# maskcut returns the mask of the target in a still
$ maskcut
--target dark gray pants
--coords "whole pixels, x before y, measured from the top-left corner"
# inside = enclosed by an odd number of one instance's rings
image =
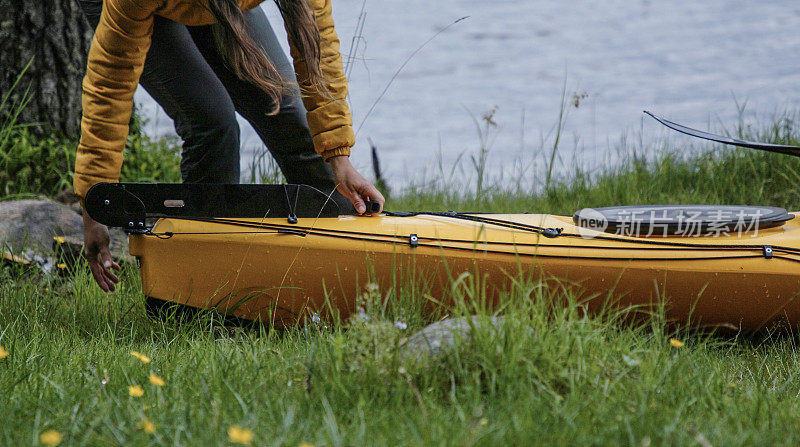
[[[156,15],[154,24],[151,47],[147,55],[140,83],[174,121],[176,133],[183,139],[181,170],[183,182],[200,183],[238,183],[240,175],[240,131],[234,112],[239,112],[254,128],[275,159],[288,182],[311,185],[327,193],[334,189],[333,175],[330,168],[315,151],[299,92],[282,98],[279,114],[270,116],[265,113],[273,108],[271,99],[253,84],[243,81],[224,65],[222,56],[217,50],[210,26],[189,27]],[[258,7],[245,13],[251,34],[285,78],[294,79],[293,68],[282,49],[263,11]],[[93,28],[98,25],[103,0],[79,0]],[[335,191],[337,204],[346,205],[350,202]]]

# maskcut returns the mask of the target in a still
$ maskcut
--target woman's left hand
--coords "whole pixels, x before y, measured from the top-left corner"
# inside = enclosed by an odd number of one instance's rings
[[[328,161],[334,174],[334,178],[338,191],[351,200],[356,210],[359,214],[364,214],[366,210],[365,200],[369,200],[380,202],[380,211],[382,211],[385,200],[383,196],[373,184],[365,178],[354,168],[350,162],[349,157],[345,156],[332,157]]]

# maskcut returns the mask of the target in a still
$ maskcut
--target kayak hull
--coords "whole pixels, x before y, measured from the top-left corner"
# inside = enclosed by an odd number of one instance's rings
[[[461,278],[461,288],[477,280],[489,305],[496,305],[517,278],[544,279],[549,287],[567,289],[594,311],[608,304],[619,307],[639,306],[644,310],[663,305],[669,321],[744,330],[760,330],[777,324],[792,327],[800,323],[800,254],[800,219],[794,218],[784,225],[752,233],[693,238],[677,237],[625,237],[581,229],[565,216],[528,214],[520,215],[489,215],[493,218],[541,228],[561,229],[561,235],[550,238],[538,233],[445,216],[425,215],[301,219],[293,226],[284,219],[246,219],[249,226],[166,218],[157,222],[151,235],[131,235],[130,252],[140,260],[143,292],[149,297],[199,308],[213,308],[241,318],[267,321],[277,326],[294,326],[315,313],[326,315],[334,313],[345,319],[356,310],[356,299],[368,283],[388,284],[411,281],[437,300],[451,296],[454,280]],[[769,253],[771,246],[785,249]]]

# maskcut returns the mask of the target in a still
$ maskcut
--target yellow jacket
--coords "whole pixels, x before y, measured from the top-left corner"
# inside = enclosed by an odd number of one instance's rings
[[[82,198],[94,183],[118,181],[122,163],[122,155],[129,130],[128,126],[132,109],[134,92],[139,80],[150,44],[154,14],[191,26],[207,25],[214,22],[213,15],[201,4],[202,0],[104,0],[103,12],[89,52],[87,71],[83,84],[83,101],[82,134],[78,148],[73,188]],[[326,98],[315,91],[307,80],[307,69],[295,47],[291,48],[297,80],[304,94],[303,99],[316,151],[326,159],[339,155],[349,155],[354,139],[351,116],[346,100],[347,84],[339,51],[339,41],[334,28],[330,0],[310,0],[316,14],[316,20],[321,36],[321,65],[332,99]],[[237,0],[242,10],[250,10],[264,0]]]

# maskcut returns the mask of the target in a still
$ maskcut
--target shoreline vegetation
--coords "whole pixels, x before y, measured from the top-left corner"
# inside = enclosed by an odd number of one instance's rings
[[[416,284],[378,285],[358,293],[363,311],[349,321],[322,322],[284,331],[223,326],[212,311],[189,318],[148,319],[136,267],[127,265],[116,293],[102,294],[85,267],[64,275],[32,275],[26,268],[8,262],[0,267],[0,412],[4,417],[0,444],[139,445],[251,443],[255,445],[513,445],[550,444],[703,445],[798,444],[800,440],[799,358],[794,337],[769,334],[757,337],[725,336],[667,327],[660,311],[636,327],[621,323],[633,309],[586,316],[574,298],[547,289],[542,283],[523,277],[504,296],[502,309],[480,307],[481,285],[466,280],[452,289],[455,305],[428,315],[420,309],[431,300]],[[657,141],[647,146],[623,146],[620,164],[594,174],[577,165],[570,175],[553,178],[545,188],[536,191],[484,179],[479,163],[492,153],[478,153],[472,159],[480,184],[459,185],[446,175],[394,193],[386,207],[393,210],[442,210],[571,213],[582,207],[654,203],[759,204],[800,210],[800,159],[727,147],[697,146],[689,150]],[[7,118],[0,130],[0,197],[5,200],[34,196],[54,196],[70,185],[74,145],[59,137],[38,135]],[[438,318],[474,315],[487,319],[497,313],[505,316],[500,324],[475,325],[472,338],[458,341],[446,357],[412,360],[397,354],[405,339]],[[123,178],[128,181],[179,181],[176,142],[155,140],[134,131],[129,139]],[[800,125],[795,115],[785,114],[765,123],[736,128],[736,137],[785,144],[800,143]],[[274,181],[275,170],[266,165],[251,169],[251,179]]]

